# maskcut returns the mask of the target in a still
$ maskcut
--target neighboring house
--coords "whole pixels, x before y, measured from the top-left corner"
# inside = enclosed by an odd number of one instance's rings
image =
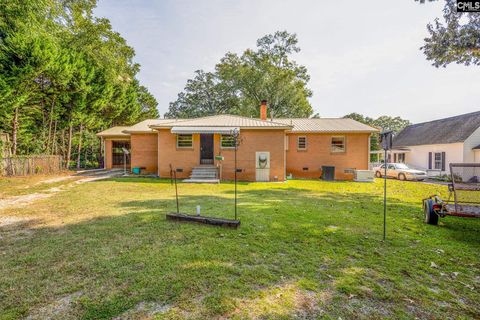
[[[480,111],[467,114],[408,126],[395,137],[393,143],[394,149],[391,154],[390,161],[397,162],[403,162],[413,167],[430,171],[431,173],[442,174],[449,173],[449,163],[480,163]]]
[[[234,150],[231,133],[236,128],[240,133],[240,144],[237,151],[237,175],[239,180],[252,181],[284,181],[288,175],[300,178],[320,178],[322,166],[335,166],[335,179],[353,179],[353,170],[369,169],[369,146],[370,136],[376,129],[350,119],[267,119],[266,103],[262,103],[260,119],[249,118],[231,115],[220,115],[191,119],[158,119],[146,120],[130,127],[115,127],[99,133],[104,145],[105,168],[124,167],[122,147],[130,149],[129,167],[141,167],[145,173],[152,173],[162,177],[170,177],[170,165],[176,169],[178,178],[188,178],[194,172],[213,167],[220,179],[230,180],[234,178]]]

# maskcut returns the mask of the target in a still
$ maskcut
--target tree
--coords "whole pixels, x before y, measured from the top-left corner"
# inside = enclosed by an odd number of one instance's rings
[[[273,34],[267,35],[258,40],[256,50],[246,49],[241,56],[234,53],[227,53],[215,67],[215,72],[196,71],[194,79],[188,80],[184,91],[179,94],[177,100],[171,103],[166,117],[195,117],[214,114],[227,113],[259,117],[259,107],[261,100],[268,100],[270,112],[276,117],[307,117],[311,115],[313,110],[308,100],[312,95],[312,91],[307,88],[309,78],[306,68],[298,64],[289,57],[293,54],[300,51],[296,35],[283,31],[279,31]]]
[[[202,70],[197,70],[193,79],[188,80],[183,92],[179,93],[176,101],[169,104],[169,110],[164,116],[168,118],[181,118],[196,117],[219,114],[230,113],[236,113],[239,103],[238,97],[234,93],[236,91],[220,79],[216,73],[206,72]]]
[[[409,120],[405,120],[399,117],[381,116],[376,119],[371,118],[367,116],[364,116],[358,113],[351,113],[344,116],[343,118],[349,118],[365,124],[379,129],[380,130],[390,130],[394,131],[394,134],[398,134],[401,131],[407,126],[411,124]],[[370,145],[372,151],[379,150],[379,134],[377,133],[371,135]]]
[[[134,60],[135,52],[118,33],[113,30],[108,20],[92,15],[97,0],[77,0],[73,1],[57,0],[26,1],[4,0],[0,12],[0,106],[0,131],[9,132],[12,138],[12,154],[61,154],[68,163],[75,158],[77,167],[96,161],[100,145],[94,133],[112,125],[129,125],[145,119],[158,117],[157,104],[154,97],[135,79],[140,67]]]
[[[456,0],[447,0],[443,10],[443,22],[440,18],[435,19],[433,23],[430,23],[426,26],[430,36],[425,39],[425,43],[422,49],[428,60],[433,61],[433,65],[437,67],[444,67],[453,62],[466,65],[480,65],[480,15],[478,12],[472,13],[467,13],[457,12],[456,5]],[[426,0],[415,0],[424,4]],[[429,2],[435,0],[428,0]]]

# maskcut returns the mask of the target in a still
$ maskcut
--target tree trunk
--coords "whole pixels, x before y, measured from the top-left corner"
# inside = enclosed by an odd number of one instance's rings
[[[47,154],[50,154],[53,147],[53,141],[51,141],[52,135],[53,118],[53,114],[55,102],[55,100],[54,98],[51,104],[49,119],[48,136],[46,144],[46,148]]]
[[[81,158],[82,144],[83,128],[83,124],[80,124],[80,128],[79,135],[80,133],[78,144],[77,161],[77,169],[80,169],[81,165]]]
[[[57,146],[58,144],[56,140],[57,121],[57,120],[54,121],[54,126],[52,138],[52,154],[57,154]]]
[[[68,141],[67,153],[66,162],[66,167],[68,168],[70,163],[71,157],[72,138],[73,134],[73,126],[70,122],[69,128]]]
[[[16,155],[17,151],[17,143],[18,123],[18,113],[19,111],[17,106],[14,111],[13,125],[12,132],[12,155]]]

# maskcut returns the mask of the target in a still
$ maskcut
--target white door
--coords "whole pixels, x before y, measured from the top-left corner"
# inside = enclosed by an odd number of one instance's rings
[[[270,153],[268,152],[256,152],[256,181],[266,182],[270,181]]]

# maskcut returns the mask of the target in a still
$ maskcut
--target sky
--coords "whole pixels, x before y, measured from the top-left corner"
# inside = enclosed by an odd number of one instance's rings
[[[321,117],[340,117],[353,111],[375,118],[382,115],[399,116],[415,123],[437,119],[480,110],[480,67],[450,64],[445,68],[435,68],[425,57],[420,49],[427,34],[426,24],[441,16],[443,1],[421,5],[413,0],[390,1],[380,0],[361,1],[345,0],[200,0],[99,0],[95,15],[110,19],[114,30],[119,32],[136,51],[136,61],[142,66],[138,78],[157,99],[159,112],[163,115],[196,70],[212,71],[216,63],[228,52],[242,53],[246,49],[255,47],[257,38],[282,29],[297,34],[301,51],[292,57],[298,63],[307,67],[311,79],[308,86],[314,93],[310,100],[315,113],[319,113]]]

